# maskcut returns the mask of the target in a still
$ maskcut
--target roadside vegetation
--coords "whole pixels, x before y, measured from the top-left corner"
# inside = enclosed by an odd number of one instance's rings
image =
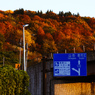
[[[17,70],[15,69],[11,66],[7,65],[7,66],[0,67],[0,95],[31,95],[28,90],[29,81],[29,77],[27,73],[22,70]]]

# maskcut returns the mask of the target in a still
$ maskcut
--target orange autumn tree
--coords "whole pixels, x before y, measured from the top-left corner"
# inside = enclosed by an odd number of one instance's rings
[[[6,25],[2,22],[0,22],[0,32],[1,34],[5,34],[6,32]]]
[[[28,15],[22,14],[24,15],[21,14],[17,16],[17,19],[21,22],[26,23],[30,23],[31,21],[30,17]]]
[[[45,32],[44,31],[40,26],[37,31],[37,40],[39,44],[42,44],[42,42],[45,36]]]
[[[0,15],[0,20],[4,19],[4,16],[1,12]]]
[[[53,36],[49,33],[46,33],[45,36],[46,39],[53,40]]]
[[[40,27],[39,27],[37,31],[37,35],[35,36],[37,36],[36,43],[37,49],[36,50],[41,53],[43,51],[41,50],[42,48],[43,41],[45,37],[45,33],[43,29]]]

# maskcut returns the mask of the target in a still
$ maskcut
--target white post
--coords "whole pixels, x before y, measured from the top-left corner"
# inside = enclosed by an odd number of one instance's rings
[[[25,27],[23,25],[23,59],[24,67],[24,71],[26,71],[25,64],[25,34],[24,29]]]
[[[24,26],[23,24],[23,59],[24,67],[24,71],[26,71],[26,67],[25,60],[25,30],[24,32],[25,27],[29,26],[29,24],[25,24]]]
[[[65,48],[65,53],[67,53],[67,50]]]

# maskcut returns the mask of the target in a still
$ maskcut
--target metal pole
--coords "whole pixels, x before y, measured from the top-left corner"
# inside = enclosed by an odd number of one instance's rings
[[[3,56],[3,65],[4,67],[5,58]]]
[[[26,66],[25,61],[25,30],[24,32],[25,27],[29,26],[29,24],[25,24],[24,26],[23,24],[23,59],[24,67],[24,71],[26,71],[26,67],[25,64]]]
[[[28,53],[28,43],[26,43],[26,63],[25,61],[26,65],[25,63],[26,70],[27,72],[27,65]]]
[[[25,27],[23,25],[23,59],[24,67],[24,71],[26,71],[25,62],[25,34],[24,29]]]
[[[21,64],[21,38],[20,40],[20,51],[19,60],[19,64]]]

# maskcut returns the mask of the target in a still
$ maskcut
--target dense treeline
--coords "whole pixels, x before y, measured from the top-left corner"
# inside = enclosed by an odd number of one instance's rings
[[[68,12],[64,13],[63,11],[59,12],[59,14],[56,14],[52,11],[51,10],[44,13],[42,11],[38,11],[38,12],[28,10],[24,11],[23,9],[18,9],[20,10],[10,11],[12,10],[6,11],[0,11],[0,50],[3,52],[0,52],[0,59],[4,58],[3,57],[7,58],[5,61],[6,64],[7,59],[9,59],[10,63],[15,63],[19,62],[19,43],[21,38],[23,42],[22,35],[22,25],[26,24],[27,22],[29,25],[29,26],[25,28],[26,32],[25,37],[26,35],[26,43],[28,43],[29,47],[29,53],[28,51],[29,57],[28,55],[29,62],[32,60],[36,61],[37,56],[38,57],[40,57],[43,55],[47,55],[51,53],[60,52],[58,53],[63,53],[66,48],[68,51],[69,52],[73,52],[73,47],[77,48],[76,49],[76,52],[83,52],[82,46],[84,45],[86,47],[86,51],[93,50],[93,45],[95,42],[95,18],[86,17],[82,17],[78,14],[80,13],[74,14],[70,13],[72,12]],[[7,56],[6,52],[12,52],[13,55],[9,55]],[[13,56],[11,57],[16,59],[13,62],[13,58],[12,61],[9,56]],[[37,60],[40,61],[40,58]],[[2,62],[2,61],[0,62],[1,64]]]

